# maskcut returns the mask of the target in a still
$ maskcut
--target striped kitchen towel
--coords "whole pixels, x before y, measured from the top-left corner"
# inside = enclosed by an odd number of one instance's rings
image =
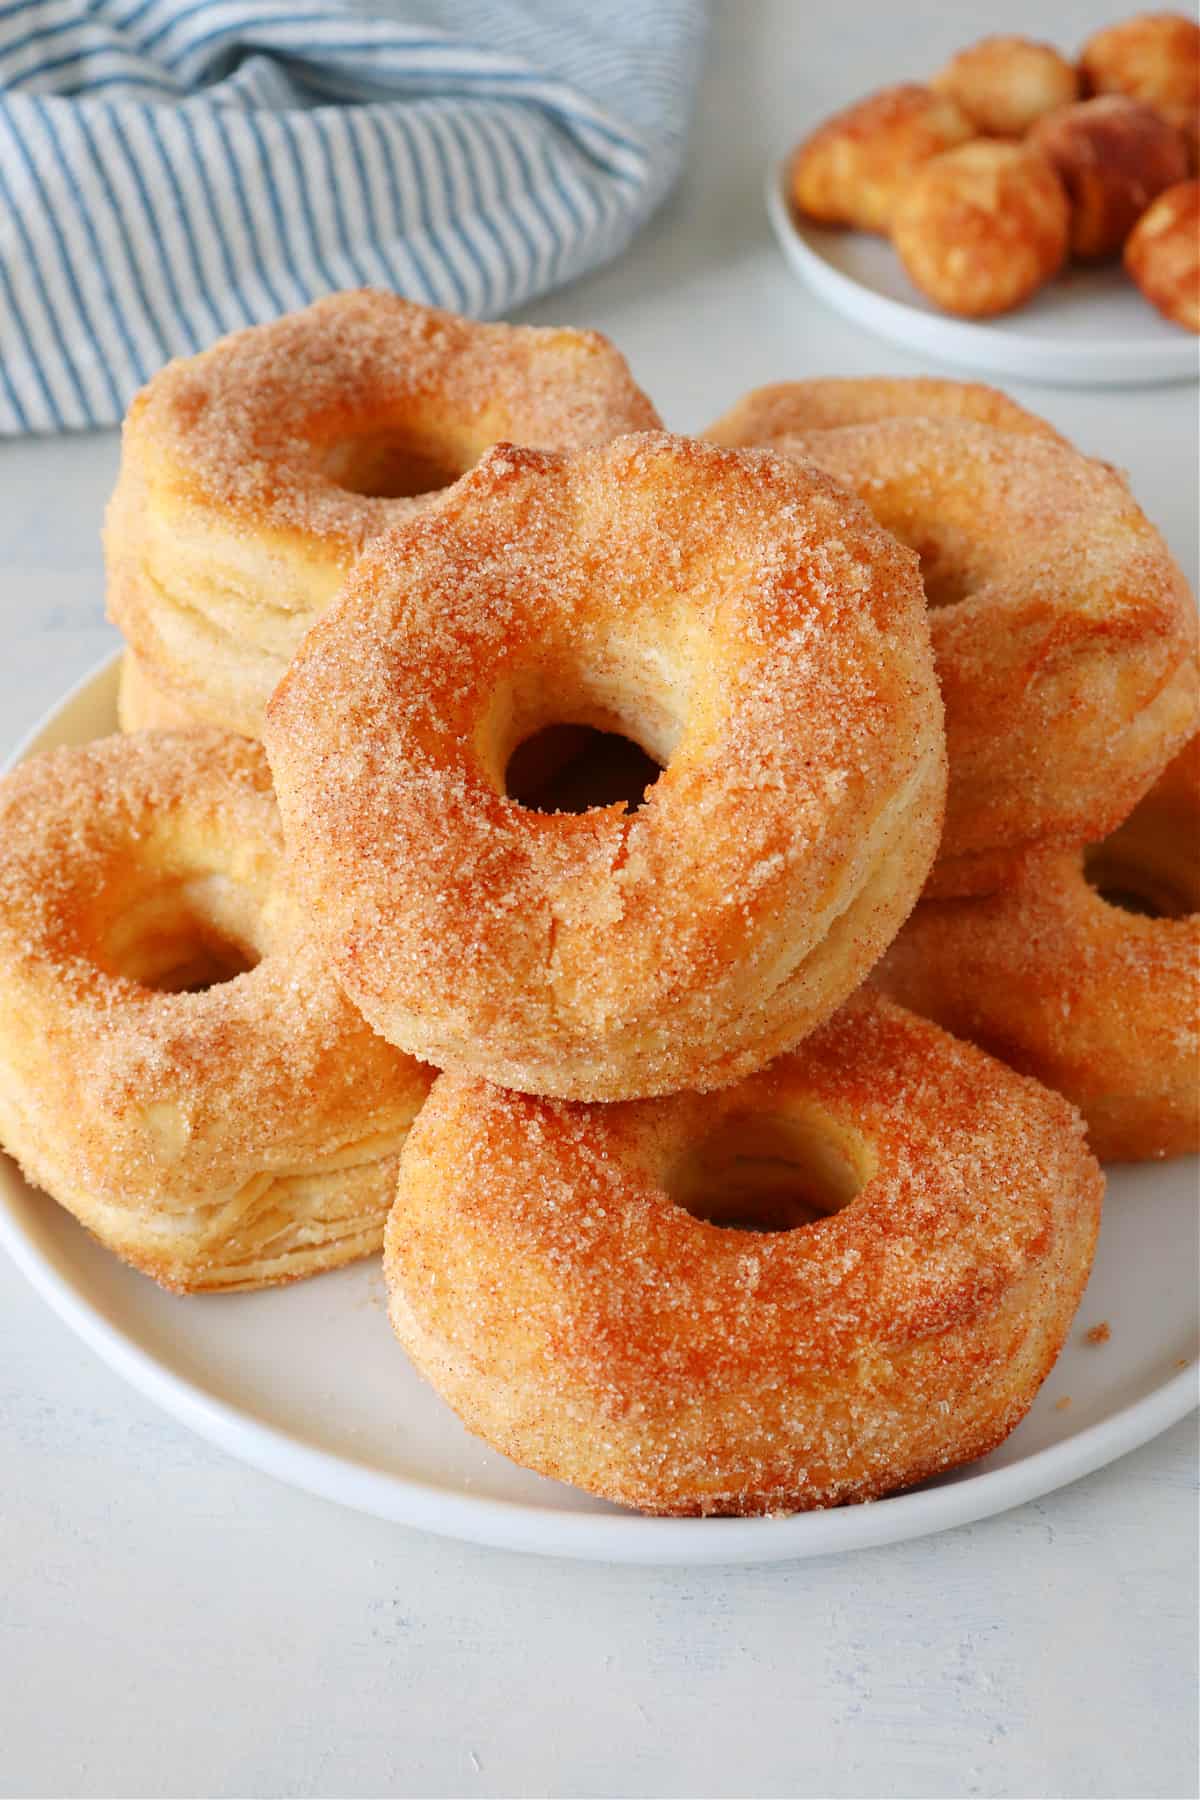
[[[703,0],[309,0],[0,0],[0,435],[115,423],[138,387],[167,359],[337,289],[372,284],[473,315],[498,315],[618,253],[668,189],[678,170],[705,25]]]

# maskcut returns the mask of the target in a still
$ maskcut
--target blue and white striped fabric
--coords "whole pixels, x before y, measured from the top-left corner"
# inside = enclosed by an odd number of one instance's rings
[[[667,191],[678,168],[705,24],[702,0],[393,0],[0,0],[0,435],[109,424],[119,419],[133,393],[169,356],[196,351],[229,329],[275,316],[332,290],[371,284],[470,314],[496,316],[617,253]]]

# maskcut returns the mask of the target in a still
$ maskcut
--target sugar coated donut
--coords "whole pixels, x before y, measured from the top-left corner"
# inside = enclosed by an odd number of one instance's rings
[[[931,82],[936,90],[954,100],[981,133],[996,136],[1023,137],[1040,115],[1078,99],[1078,79],[1075,69],[1053,46],[1014,35],[994,35],[981,40],[955,55]]]
[[[409,1139],[384,1244],[390,1316],[403,1348],[470,1429],[519,1463],[617,1502],[664,1514],[773,1513],[872,1499],[981,1455],[1002,1441],[1024,1415],[1062,1345],[1088,1276],[1099,1223],[1103,1179],[1067,1102],[900,1009],[862,992],[812,1038],[756,1076],[711,1096],[688,1093],[605,1108],[533,1099],[452,1074],[439,1080]]]
[[[1072,105],[1044,117],[1031,132],[1028,142],[1051,163],[1069,197],[1071,253],[1081,259],[1101,259],[1119,254],[1129,233],[1152,200],[1165,189],[1187,178],[1188,156],[1181,133],[1150,106],[1121,95],[1105,95]]]
[[[161,687],[143,661],[128,649],[121,658],[117,700],[118,723],[123,733],[149,729],[185,729],[201,723],[185,705]]]
[[[1080,66],[1085,81],[1093,93],[1121,93],[1157,106],[1196,106],[1200,99],[1200,24],[1184,13],[1160,12],[1139,15],[1102,29],[1091,37],[1081,53]]]
[[[946,895],[985,892],[1003,884],[1013,853],[1043,840],[1078,844],[1105,835],[1130,810],[1200,718],[1195,669],[1196,612],[1186,583],[1158,532],[1148,523],[1119,474],[1062,444],[964,421],[892,420],[780,440],[779,447],[810,457],[861,496],[884,526],[920,554],[929,601],[932,636],[945,707],[950,776],[945,833],[929,892]]]
[[[110,614],[162,686],[199,718],[258,737],[265,703],[305,632],[339,587],[353,558],[374,533],[423,509],[498,439],[569,450],[659,422],[618,352],[597,333],[478,323],[413,304],[393,294],[367,291],[333,295],[277,321],[236,333],[199,356],[169,364],[135,400],[125,424],[121,468],[105,529]]]
[[[1180,183],[1162,193],[1144,213],[1127,240],[1124,253],[1125,266],[1146,297],[1169,320],[1195,333],[1200,333],[1200,179]]]
[[[378,1030],[411,1053],[531,1091],[598,1100],[720,1084],[756,1068],[825,1018],[859,982],[909,911],[936,848],[944,773],[940,712],[916,561],[822,473],[763,451],[731,451],[667,434],[639,434],[573,457],[501,447],[488,454],[437,509],[368,548],[338,603],[313,630],[270,704],[266,742],[313,925],[347,991]],[[625,735],[662,767],[635,813],[618,803],[574,813],[540,813],[513,797],[513,748],[563,725]]]
[[[925,159],[971,138],[975,129],[953,100],[919,84],[901,84],[873,93],[830,118],[797,148],[790,164],[789,185],[792,202],[798,212],[819,222],[887,233],[895,198],[904,182]]]
[[[776,383],[751,391],[702,434],[706,439],[731,447],[773,447],[797,433],[869,423],[888,418],[915,417],[975,420],[1005,431],[1057,438],[1058,434],[1051,425],[998,390],[985,384],[923,377],[833,378]]]
[[[433,1075],[376,1037],[344,998],[304,929],[302,915],[283,877],[280,831],[266,761],[257,745],[209,730],[116,737],[36,757],[0,782],[0,1140],[30,1176],[117,1254],[178,1292],[255,1288],[328,1269],[377,1249],[395,1184],[399,1149]]]
[[[1117,832],[1087,850],[1040,852],[1025,859],[1011,887],[983,900],[923,901],[876,973],[883,990],[1067,1095],[1084,1112],[1093,1149],[1104,1160],[1142,1160],[1200,1150],[1200,738],[1193,738]]]
[[[944,310],[968,317],[992,316],[1019,306],[1058,272],[1067,257],[1070,215],[1066,193],[1051,164],[1024,143],[980,138],[923,163],[897,196],[891,219],[892,243],[911,281]]]

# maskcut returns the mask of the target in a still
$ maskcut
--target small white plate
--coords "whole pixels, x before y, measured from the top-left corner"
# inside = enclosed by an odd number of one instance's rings
[[[115,1260],[49,1198],[25,1185],[12,1164],[0,1156],[0,1239],[37,1290],[73,1330],[131,1384],[210,1441],[279,1479],[353,1508],[448,1536],[506,1548],[619,1562],[689,1564],[769,1561],[821,1554],[915,1537],[986,1516],[1072,1481],[1132,1449],[1182,1417],[1195,1402],[1197,1216],[1195,1159],[1113,1173],[1095,1271],[1069,1342],[1027,1419],[1000,1450],[975,1465],[891,1500],[780,1519],[654,1520],[619,1510],[521,1470],[468,1435],[408,1363],[389,1331],[379,1266],[362,1265],[285,1288],[247,1296],[175,1298]],[[115,728],[115,662],[69,695],[16,754],[89,739]],[[1105,1321],[1110,1341],[1089,1346],[1085,1332]]]
[[[980,374],[1067,386],[1126,386],[1195,380],[1200,374],[1200,345],[1193,335],[1161,318],[1117,264],[1069,268],[1014,312],[983,322],[964,321],[941,312],[913,286],[888,240],[870,233],[829,229],[795,218],[787,197],[787,161],[769,170],[766,199],[770,220],[788,262],[804,282],[833,309],[877,335],[928,359],[964,366]]]

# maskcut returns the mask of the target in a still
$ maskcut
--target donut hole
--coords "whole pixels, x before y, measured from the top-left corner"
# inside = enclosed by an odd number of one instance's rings
[[[1127,845],[1111,840],[1085,852],[1084,877],[1106,905],[1128,913],[1156,919],[1179,919],[1200,912],[1200,870],[1194,845],[1189,856],[1181,853],[1178,845],[1173,852],[1161,844],[1154,858],[1132,856]]]
[[[379,432],[343,440],[326,452],[323,468],[331,481],[344,490],[368,498],[413,498],[437,492],[455,483],[472,465],[473,459],[457,459],[444,449],[419,438],[395,432]]]
[[[979,582],[979,575],[968,558],[966,545],[959,546],[940,538],[936,540],[923,540],[913,545],[919,560],[928,606],[932,609],[940,609],[958,604],[969,596]]]
[[[786,1232],[811,1226],[847,1207],[863,1189],[874,1170],[874,1156],[865,1140],[817,1108],[785,1114],[738,1114],[724,1120],[707,1138],[689,1150],[666,1184],[671,1199],[692,1217],[719,1228],[764,1234]]]
[[[508,761],[503,782],[506,795],[528,810],[546,813],[582,813],[594,808],[623,804],[629,813],[640,808],[663,767],[631,738],[614,731],[567,723],[545,726],[518,744]]]
[[[262,948],[258,941],[258,906],[252,895],[226,876],[209,874],[167,882],[124,898],[102,946],[100,959],[109,973],[131,980],[144,988],[161,993],[204,993],[252,971],[261,960]]]

